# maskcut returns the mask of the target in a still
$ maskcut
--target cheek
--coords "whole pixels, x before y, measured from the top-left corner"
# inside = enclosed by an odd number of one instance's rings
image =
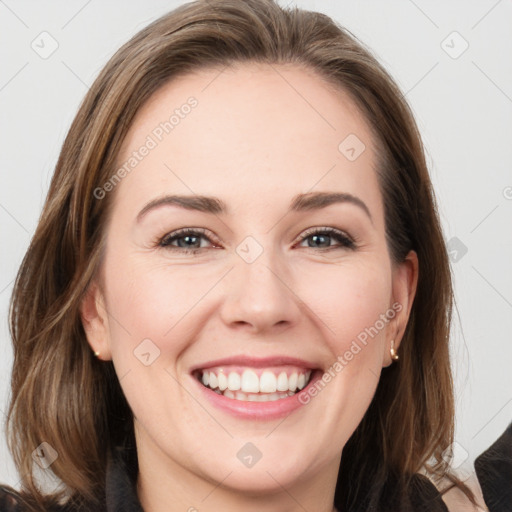
[[[170,375],[176,374],[175,366],[194,337],[194,321],[201,310],[202,298],[213,284],[212,277],[202,272],[188,272],[182,267],[148,263],[147,259],[135,257],[106,267],[106,285],[109,314],[109,336],[113,362],[124,393],[136,418],[144,425],[150,420],[155,424],[166,425],[169,430],[175,428],[175,423],[168,421],[174,407],[182,407],[179,396],[179,387]],[[166,390],[165,395],[160,390]]]
[[[336,266],[327,265],[316,268],[307,281],[302,282],[300,295],[310,307],[321,322],[326,333],[326,339],[331,340],[332,350],[337,354],[348,349],[352,340],[359,338],[364,339],[364,334],[371,328],[376,326],[378,331],[384,331],[388,322],[382,322],[381,318],[389,308],[392,288],[390,271],[386,268],[385,261],[368,261]],[[372,329],[373,337],[379,336]]]
[[[341,448],[356,428],[363,417],[374,395],[381,369],[386,329],[389,322],[382,319],[390,308],[391,288],[391,276],[385,260],[369,259],[357,263],[341,265],[336,268],[317,268],[309,281],[315,286],[303,286],[300,295],[315,313],[317,330],[322,330],[322,340],[329,350],[331,364],[325,370],[321,380],[303,398],[303,403],[314,402],[322,414],[316,421],[316,427],[330,432]]]
[[[145,257],[136,257],[117,262],[106,267],[107,298],[109,313],[113,320],[109,322],[113,357],[123,358],[123,353],[131,353],[128,349],[134,350],[144,339],[151,339],[160,350],[170,355],[179,353],[187,341],[185,333],[192,317],[196,317],[202,303],[207,301],[205,295],[218,279],[207,271],[206,267],[202,270],[197,267],[188,269],[180,265],[171,266],[168,262],[152,263]]]

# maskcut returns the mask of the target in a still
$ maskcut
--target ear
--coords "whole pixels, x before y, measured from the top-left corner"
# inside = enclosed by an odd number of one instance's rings
[[[391,341],[397,353],[409,318],[417,288],[419,269],[418,258],[416,252],[411,250],[408,254],[403,262],[399,264],[393,269],[392,285],[392,299],[391,310],[395,311],[395,315],[390,322],[388,326],[386,340],[386,348],[383,359],[383,367],[387,367],[393,362],[390,355]]]
[[[89,286],[83,298],[79,309],[82,323],[88,342],[91,347],[93,352],[99,353],[98,358],[102,360],[111,360],[111,355],[109,337],[109,332],[108,315],[106,310],[104,297],[100,287],[97,282],[93,282]]]

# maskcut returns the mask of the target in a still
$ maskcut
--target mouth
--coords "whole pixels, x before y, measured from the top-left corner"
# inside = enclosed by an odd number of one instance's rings
[[[193,370],[193,375],[203,386],[211,391],[228,399],[245,402],[262,402],[279,401],[293,396],[306,387],[320,370],[289,366],[262,368],[235,366],[219,366],[210,368]]]

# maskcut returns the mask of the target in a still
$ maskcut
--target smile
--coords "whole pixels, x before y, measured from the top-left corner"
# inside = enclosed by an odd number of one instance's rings
[[[216,367],[203,370],[198,370],[195,374],[196,378],[205,386],[218,394],[230,399],[242,401],[254,401],[259,402],[274,401],[292,396],[298,391],[302,390],[309,382],[312,374],[311,370],[295,368],[271,368],[265,369]]]

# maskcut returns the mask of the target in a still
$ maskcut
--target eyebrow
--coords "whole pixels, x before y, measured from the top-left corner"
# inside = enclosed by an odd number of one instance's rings
[[[166,195],[162,197],[154,199],[147,203],[138,214],[136,218],[138,223],[150,211],[162,206],[167,205],[177,206],[189,210],[198,211],[213,214],[228,214],[229,210],[225,202],[216,197],[199,195]],[[337,203],[348,203],[356,206],[363,210],[373,223],[373,220],[368,207],[360,198],[348,193],[311,192],[313,193],[299,194],[293,198],[290,204],[290,211],[298,212],[321,209]]]

